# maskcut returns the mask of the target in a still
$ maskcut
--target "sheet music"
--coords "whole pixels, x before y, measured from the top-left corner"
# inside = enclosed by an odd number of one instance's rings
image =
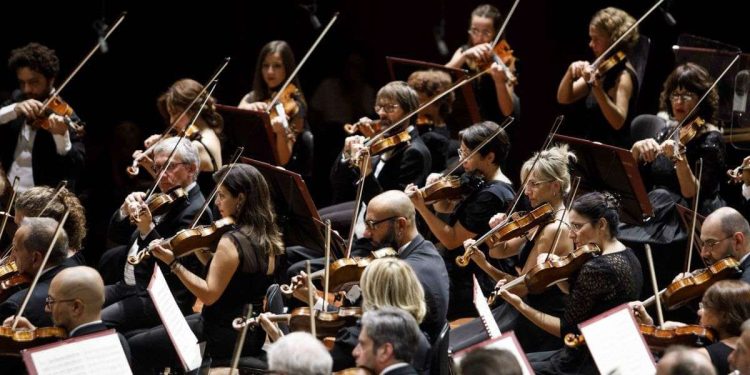
[[[495,320],[491,310],[474,274],[473,276],[473,301],[480,318],[483,322],[486,330],[490,338],[495,338],[501,336],[501,332]]]
[[[585,338],[586,343],[599,370],[603,374],[616,374],[623,375],[638,374],[654,374],[656,371],[653,359],[627,304],[624,304],[578,325]]]
[[[453,356],[454,363],[458,366],[465,355],[474,350],[479,348],[494,349],[500,349],[509,351],[517,360],[521,368],[524,375],[528,375],[535,374],[529,363],[515,336],[514,332],[511,331],[501,336],[484,341],[461,351],[460,351]]]
[[[30,374],[49,375],[88,374],[97,375],[101,374],[122,375],[130,375],[132,372],[128,363],[117,333],[113,330],[108,330],[99,335],[90,335],[23,351],[24,362]]]
[[[202,356],[198,341],[181,312],[158,265],[155,264],[151,280],[148,287],[148,291],[159,315],[183,365],[188,372],[201,366],[202,360]]]

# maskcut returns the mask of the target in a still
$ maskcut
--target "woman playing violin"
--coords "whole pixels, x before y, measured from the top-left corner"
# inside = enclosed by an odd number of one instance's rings
[[[313,135],[306,120],[307,110],[307,104],[300,88],[299,78],[295,77],[290,84],[290,95],[283,94],[279,101],[285,108],[285,118],[276,112],[272,112],[271,121],[276,143],[276,149],[280,163],[283,167],[297,172],[308,178],[312,175],[313,149]],[[242,98],[237,107],[256,111],[266,111],[268,106],[296,67],[293,51],[286,41],[276,40],[266,44],[259,53],[252,84],[252,90]],[[289,108],[296,109],[289,112]]]
[[[626,59],[603,72],[605,64],[594,67],[589,61],[577,61],[570,64],[558,87],[557,100],[560,104],[573,104],[583,99],[583,118],[576,119],[576,123],[586,124],[585,129],[579,129],[586,139],[620,147],[631,147],[629,126],[630,120],[634,115],[638,84],[638,79],[632,66]],[[590,39],[589,45],[595,58],[599,57],[637,21],[631,16],[619,8],[609,7],[597,12],[590,21],[588,32]],[[636,45],[639,38],[636,28],[615,48],[627,54]]]
[[[750,284],[737,280],[724,280],[716,283],[706,290],[699,305],[698,313],[700,320],[700,326],[714,329],[718,334],[718,341],[703,348],[694,349],[700,353],[710,359],[716,370],[716,374],[726,374],[730,372],[728,360],[729,354],[736,348],[736,344],[741,334],[741,324],[750,318]],[[636,302],[631,304],[636,318],[641,324],[652,325],[655,323],[642,304]],[[665,322],[663,329],[685,326],[682,322]]]
[[[721,134],[717,127],[711,124],[718,107],[718,94],[714,89],[695,111],[696,118],[684,119],[712,84],[712,80],[705,69],[693,63],[686,63],[677,67],[666,79],[660,97],[660,106],[671,118],[667,121],[652,115],[640,115],[633,122],[634,127],[662,128],[655,136],[636,142],[631,149],[632,156],[641,163],[640,171],[656,216],[642,227],[628,226],[622,230],[622,239],[635,242],[649,242],[661,247],[673,244],[675,249],[684,249],[684,242],[689,232],[684,229],[674,204],[692,207],[697,193],[697,184],[700,183],[698,214],[706,215],[726,205],[720,194],[720,183],[724,175],[726,154]],[[698,117],[706,122],[696,130],[694,136],[684,144],[674,139],[666,139],[683,120],[688,128]],[[700,158],[703,164],[702,176],[699,182],[696,164]],[[668,248],[654,253],[672,253]]]
[[[463,162],[464,171],[484,180],[484,184],[460,203],[443,201],[433,204],[434,211],[449,215],[447,220],[442,219],[427,206],[416,185],[411,184],[404,190],[411,197],[416,209],[424,220],[432,233],[446,251],[443,255],[450,278],[450,302],[448,316],[449,320],[476,314],[472,301],[472,273],[477,276],[485,290],[489,291],[494,283],[487,275],[476,267],[460,268],[455,264],[455,258],[462,253],[462,245],[465,240],[486,232],[490,229],[487,224],[492,214],[506,209],[514,194],[509,180],[503,173],[501,168],[505,163],[510,145],[507,134],[503,131],[478,152]],[[499,129],[497,124],[487,121],[462,130],[459,134],[460,144],[459,155],[467,155],[485,139]],[[428,185],[440,176],[434,173],[428,180]]]
[[[274,213],[267,184],[261,173],[253,167],[245,164],[237,164],[229,171],[226,166],[214,175],[217,182],[222,173],[230,173],[219,189],[215,202],[222,217],[233,217],[236,223],[235,229],[223,235],[212,252],[196,252],[200,261],[207,265],[208,271],[205,279],[185,268],[169,249],[156,245],[152,255],[170,266],[171,272],[205,305],[202,313],[187,317],[188,323],[199,339],[207,342],[206,353],[214,359],[226,359],[231,357],[237,334],[231,324],[233,319],[242,315],[244,305],[253,303],[253,311],[261,311],[265,291],[272,281],[275,268],[278,264],[278,257],[283,251],[281,235],[274,221]],[[179,363],[177,356],[163,327],[158,327],[132,337],[129,341],[137,374]],[[243,350],[243,355],[254,356],[259,354],[266,335],[259,331],[249,332]]]
[[[609,309],[639,297],[643,282],[640,264],[633,251],[621,243],[617,238],[617,227],[619,223],[618,204],[610,194],[594,192],[583,195],[574,200],[568,219],[570,224],[570,238],[576,247],[588,244],[595,244],[602,250],[602,254],[586,262],[578,272],[569,279],[569,295],[562,315],[556,316],[544,313],[527,304],[521,297],[506,290],[500,291],[500,296],[534,324],[555,336],[562,337],[567,333],[576,332],[578,324]],[[536,374],[599,374],[587,348],[576,349],[564,348],[554,352],[534,353],[529,354],[528,358]]]
[[[474,9],[471,14],[468,42],[456,50],[450,61],[445,66],[455,68],[465,68],[470,64],[482,65],[493,61],[497,52],[493,50],[491,44],[502,24],[502,15],[494,5],[484,4]],[[518,118],[519,100],[514,91],[514,77],[510,77],[498,62],[493,62],[490,71],[491,79],[483,77],[473,85],[480,109],[482,119],[500,122],[507,116],[515,113],[514,117]],[[506,65],[511,73],[515,74],[515,59],[512,55],[512,51],[504,51],[506,57],[502,63]],[[500,42],[506,42],[503,38]]]
[[[554,211],[553,218],[531,230],[527,235],[499,242],[489,249],[489,257],[494,258],[506,258],[518,256],[519,275],[525,275],[538,264],[547,260],[546,254],[551,252],[550,259],[563,257],[573,250],[573,242],[569,237],[570,233],[568,219],[565,214],[564,196],[569,193],[571,179],[568,169],[569,154],[566,146],[558,146],[541,152],[532,171],[537,154],[524,163],[521,173],[521,181],[528,181],[524,192],[533,208],[549,202]],[[517,315],[516,310],[504,303],[492,311],[502,331],[513,330],[518,333],[518,339],[526,352],[550,350],[559,348],[562,343],[559,339],[543,331],[527,320]],[[534,295],[528,293],[523,283],[511,290],[520,297],[525,297],[526,303],[538,310],[551,315],[563,315],[564,295],[559,288],[549,288],[543,293]],[[496,281],[503,279],[509,280],[515,277],[492,266],[488,261],[484,253],[473,251],[470,258]],[[477,323],[470,323],[457,329],[451,334],[457,337],[470,337],[472,332],[481,337],[482,327],[473,327]],[[504,224],[506,214],[500,213],[493,216],[489,224],[492,228]],[[475,242],[472,238],[464,242],[464,247],[469,247]]]

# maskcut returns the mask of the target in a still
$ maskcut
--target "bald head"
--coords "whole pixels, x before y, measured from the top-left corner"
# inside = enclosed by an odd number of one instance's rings
[[[71,316],[65,316],[62,321],[73,320],[73,327],[91,321],[100,319],[101,311],[104,301],[104,286],[103,281],[99,273],[94,268],[83,266],[65,268],[57,274],[53,279],[50,285],[49,294],[56,300],[76,300],[80,302],[82,308],[75,311]]]
[[[378,195],[371,199],[368,205],[368,210],[374,210],[381,214],[383,217],[390,216],[396,216],[405,217],[414,226],[415,208],[409,197],[404,192],[396,190],[389,190]]]
[[[697,350],[684,347],[670,347],[657,364],[657,375],[673,375],[682,374],[705,375],[716,375],[716,372],[710,360],[705,356],[699,353]]]
[[[722,207],[713,212],[706,218],[706,222],[716,220],[720,226],[725,235],[730,235],[736,232],[742,232],[746,237],[750,236],[750,226],[747,221],[740,212],[730,207]]]

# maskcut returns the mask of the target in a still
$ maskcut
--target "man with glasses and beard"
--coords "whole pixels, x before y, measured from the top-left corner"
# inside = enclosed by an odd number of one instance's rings
[[[750,247],[750,226],[741,213],[731,207],[722,207],[706,217],[701,228],[700,237],[701,243],[700,254],[706,264],[711,265],[727,257],[734,257],[740,264],[741,275],[740,280],[750,284]]]
[[[22,192],[34,186],[42,185],[55,186],[62,180],[68,180],[68,189],[74,190],[75,182],[82,171],[85,157],[85,150],[82,137],[79,133],[81,129],[80,120],[75,113],[65,117],[55,114],[50,114],[49,108],[44,108],[43,102],[48,99],[53,92],[59,70],[59,62],[54,50],[37,43],[31,43],[23,47],[11,51],[8,67],[15,73],[20,88],[14,92],[12,103],[8,103],[0,109],[0,166],[5,170],[10,181],[18,177],[19,181],[16,191]],[[42,120],[47,120],[47,124],[43,124]]]

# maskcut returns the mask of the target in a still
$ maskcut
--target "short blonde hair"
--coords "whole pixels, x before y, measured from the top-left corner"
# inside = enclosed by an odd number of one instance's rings
[[[366,268],[362,275],[360,282],[363,300],[362,307],[363,311],[375,310],[387,306],[399,308],[406,311],[412,315],[418,323],[421,323],[426,313],[424,290],[415,273],[409,264],[402,260],[395,258],[385,258],[372,261]]]
[[[532,166],[539,155],[533,172],[534,176],[546,180],[552,180],[560,182],[561,190],[561,195],[567,194],[570,190],[571,180],[569,169],[569,160],[576,157],[568,150],[568,145],[562,144],[548,149],[535,154],[523,164],[521,172],[521,181],[526,181],[527,176],[531,171]]]

